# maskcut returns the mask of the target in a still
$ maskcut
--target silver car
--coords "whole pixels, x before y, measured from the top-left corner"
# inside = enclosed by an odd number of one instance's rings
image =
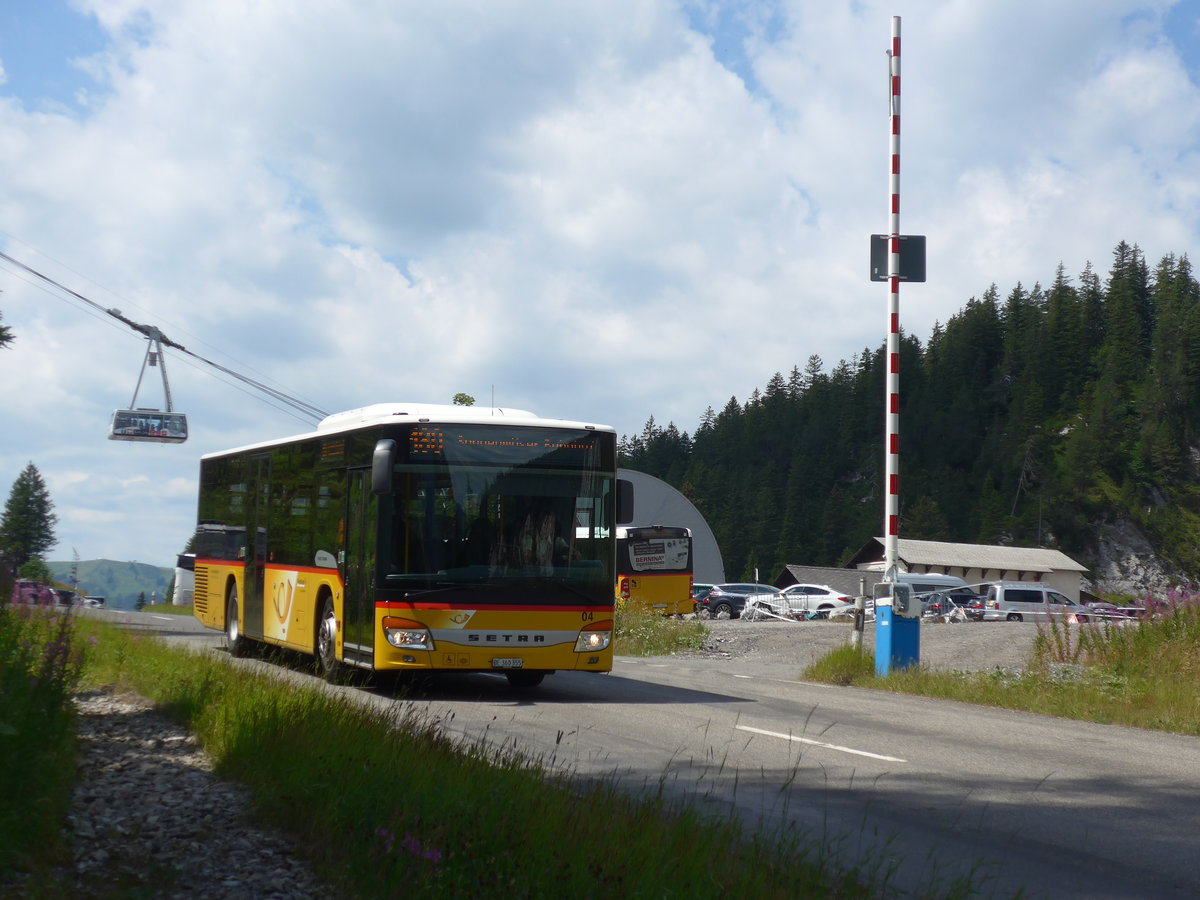
[[[1044,584],[1024,582],[1004,583],[989,584],[983,603],[983,620],[1032,621],[1048,621],[1053,618],[1066,622],[1088,622],[1094,613],[1090,608],[1072,600],[1060,592]]]

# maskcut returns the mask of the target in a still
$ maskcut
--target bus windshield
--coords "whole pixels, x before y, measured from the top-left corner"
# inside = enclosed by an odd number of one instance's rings
[[[467,586],[474,588],[509,587],[562,599],[563,592],[581,594],[588,599],[611,596],[614,577],[606,518],[612,505],[611,447],[595,433],[565,429],[505,429],[494,426],[440,425],[410,427],[400,437],[391,498],[383,498],[390,508],[381,509],[378,569],[382,586],[415,591]]]

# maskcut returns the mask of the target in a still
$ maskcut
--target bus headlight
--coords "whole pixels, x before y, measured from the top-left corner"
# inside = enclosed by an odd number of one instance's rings
[[[597,622],[589,628],[580,631],[574,649],[578,653],[600,651],[608,648],[611,642],[612,628],[612,621]]]
[[[386,616],[383,620],[382,624],[385,637],[389,644],[400,649],[433,650],[433,642],[429,630],[419,622],[396,617]]]

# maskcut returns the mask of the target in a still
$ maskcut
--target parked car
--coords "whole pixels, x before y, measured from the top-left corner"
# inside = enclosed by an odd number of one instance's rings
[[[1097,615],[1088,606],[1076,602],[1045,584],[1025,582],[1000,582],[989,585],[983,604],[981,618],[985,620],[1029,621],[1048,621],[1051,617],[1085,623]]]
[[[971,601],[964,607],[964,611],[969,619],[976,621],[982,621],[984,618],[985,596],[982,595],[976,599]]]
[[[1146,612],[1145,608],[1138,606],[1121,606],[1105,601],[1094,601],[1085,604],[1098,619],[1121,622],[1142,617]]]
[[[817,615],[826,618],[837,611],[854,605],[854,598],[827,585],[809,584],[796,584],[784,589],[781,593],[786,605],[786,615]]]
[[[983,601],[984,595],[968,587],[962,587],[936,593],[931,595],[925,604],[924,611],[926,615],[944,615],[950,612],[952,607],[959,607],[970,617],[969,610],[976,601]],[[982,602],[978,608],[982,609]]]
[[[703,583],[694,583],[692,585],[692,596],[694,600],[711,589],[715,585]]]
[[[14,586],[12,600],[19,603],[34,605],[47,605],[57,601],[57,595],[51,586],[30,581],[17,581]]]
[[[940,573],[917,573],[903,572],[898,575],[898,581],[909,586],[915,599],[921,600],[923,614],[928,613],[928,607],[931,602],[935,602],[941,595],[951,590],[968,588],[967,584],[961,577]]]
[[[752,583],[726,583],[712,586],[707,592],[696,598],[695,605],[696,615],[701,618],[739,618],[749,597],[766,595],[779,599],[779,591],[772,586]]]

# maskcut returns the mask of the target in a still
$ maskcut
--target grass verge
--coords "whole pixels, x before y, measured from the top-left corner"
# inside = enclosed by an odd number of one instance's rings
[[[553,773],[540,764],[483,743],[452,740],[402,700],[386,710],[367,710],[315,682],[305,687],[266,675],[255,676],[219,657],[191,654],[94,619],[79,619],[74,642],[88,647],[86,664],[62,682],[51,709],[65,736],[58,757],[25,754],[45,765],[53,759],[63,776],[49,795],[3,797],[6,813],[19,813],[25,830],[36,817],[42,838],[59,844],[59,851],[23,867],[34,874],[23,886],[45,884],[47,896],[66,896],[61,874],[47,873],[38,882],[38,867],[65,861],[61,836],[73,771],[67,699],[71,688],[116,684],[137,691],[195,732],[216,762],[218,773],[246,784],[262,817],[289,835],[320,876],[343,896],[359,898],[484,896],[502,892],[523,897],[595,896],[660,897],[873,897],[891,893],[891,872],[880,864],[854,865],[796,830],[781,827],[740,841],[743,825],[735,820],[715,821],[662,795],[637,800],[608,781],[585,780]],[[29,663],[59,651],[55,628],[71,618],[59,616],[56,623],[35,619],[38,636],[26,641]],[[23,717],[7,716],[11,729],[32,734]],[[0,869],[0,885],[15,862],[11,856]],[[29,775],[27,784],[37,793],[46,783]]]
[[[139,611],[147,613],[155,613],[165,615],[175,615],[189,617],[193,615],[193,608],[191,605],[179,606],[167,603],[162,603],[158,604],[148,604]]]
[[[891,672],[886,678],[875,677],[873,655],[845,647],[832,651],[803,672],[803,679],[867,687],[1072,718],[1104,724],[1116,724],[1200,736],[1200,606],[1189,604],[1164,609],[1153,616],[1117,623],[1101,621],[1069,626],[1053,621],[1039,630],[1025,671],[956,672],[934,671],[921,666]]]

